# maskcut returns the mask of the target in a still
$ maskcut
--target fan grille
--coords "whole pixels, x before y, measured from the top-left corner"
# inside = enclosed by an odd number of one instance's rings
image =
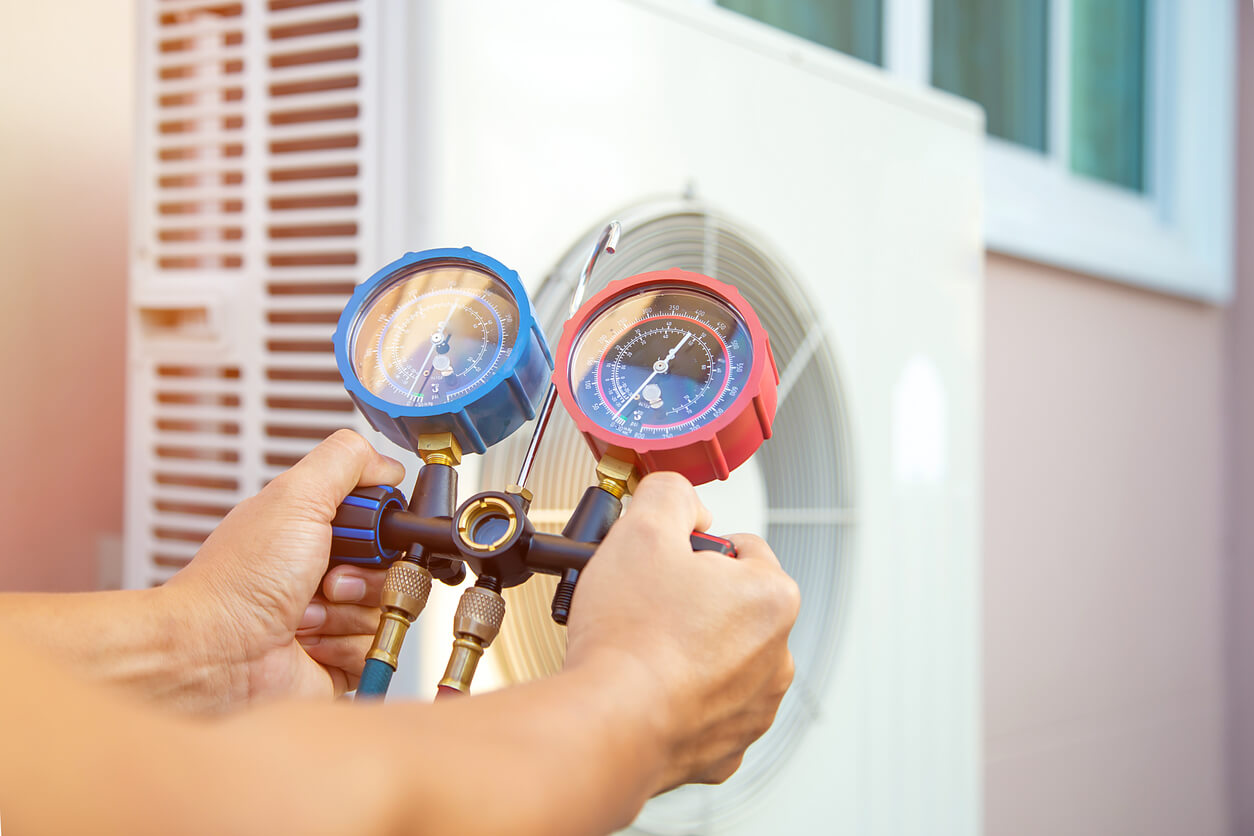
[[[590,281],[589,296],[616,279],[658,269],[679,268],[704,273],[736,286],[756,310],[769,334],[782,378],[774,436],[755,456],[766,498],[766,538],[802,591],[802,608],[790,642],[798,674],[770,732],[750,750],[739,773],[720,787],[686,787],[653,800],[635,826],[659,834],[687,834],[735,816],[763,787],[816,714],[832,663],[848,585],[854,501],[849,437],[839,378],[827,338],[802,287],[779,262],[752,241],[756,238],[732,222],[688,203],[680,206],[648,206],[618,215],[624,227],[617,256],[600,259]],[[550,675],[562,667],[566,633],[548,618],[553,579],[537,578],[506,593],[511,611],[498,642],[497,656],[508,680],[519,681]],[[594,482],[594,463],[569,416],[557,410],[530,482],[537,498],[530,514],[540,530],[559,531],[586,486]],[[535,295],[536,310],[553,344],[559,336],[573,282],[594,241],[595,231],[574,247]],[[482,474],[485,486],[510,482],[529,434],[523,432],[486,453]]]

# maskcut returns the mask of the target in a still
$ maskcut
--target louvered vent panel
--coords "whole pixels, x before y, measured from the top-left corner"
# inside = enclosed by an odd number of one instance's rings
[[[337,428],[353,422],[354,411],[343,390],[331,351],[331,336],[343,302],[361,274],[360,209],[363,202],[362,111],[361,11],[357,2],[304,2],[300,0],[272,0],[268,19],[267,112],[265,231],[264,418],[263,480],[289,466],[315,443]]]
[[[151,430],[153,445],[152,493],[148,512],[152,520],[145,534],[151,538],[151,558],[158,572],[151,582],[159,582],[184,564],[239,496],[241,483],[239,439],[241,435],[241,370],[234,366],[164,365],[155,366]]]
[[[132,277],[132,367],[128,429],[131,454],[127,504],[127,584],[136,587],[161,583],[188,560],[224,514],[340,426],[361,426],[344,392],[331,354],[331,335],[345,297],[364,273],[360,214],[366,202],[362,162],[363,72],[361,37],[364,2],[148,0],[140,5],[143,19],[141,175],[137,194]]]
[[[239,270],[243,265],[244,97],[244,12],[240,3],[169,3],[159,6],[152,62],[155,101],[155,155],[149,185],[156,199],[154,209],[156,223],[150,231],[154,266],[163,271]]]

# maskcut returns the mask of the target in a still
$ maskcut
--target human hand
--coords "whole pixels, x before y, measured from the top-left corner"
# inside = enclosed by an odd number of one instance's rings
[[[799,591],[764,541],[751,535],[734,535],[738,558],[690,550],[689,533],[707,528],[711,518],[689,483],[676,473],[657,473],[642,479],[624,516],[614,525],[579,580],[568,626],[567,668],[606,663],[641,673],[637,686],[656,702],[668,765],[655,791],[690,782],[716,783],[727,779],[739,766],[746,748],[769,728],[795,670],[786,640],[799,611]]]
[[[377,453],[363,437],[349,430],[340,430],[321,443],[298,463],[269,483],[260,493],[236,506],[204,543],[194,559],[162,588],[165,605],[184,615],[189,641],[195,641],[209,675],[210,703],[215,709],[270,696],[336,696],[355,687],[379,620],[378,605],[385,571],[340,566],[327,573],[332,521],[339,503],[356,486],[399,483],[405,473],[399,462]]]

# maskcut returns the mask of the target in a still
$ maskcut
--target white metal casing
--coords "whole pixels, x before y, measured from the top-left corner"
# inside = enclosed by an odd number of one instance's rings
[[[438,0],[405,6],[366,0],[305,7],[247,5],[237,22],[243,43],[209,43],[210,64],[232,49],[259,71],[242,73],[240,259],[190,269],[161,266],[170,220],[151,208],[170,193],[153,183],[170,166],[155,159],[168,142],[154,127],[164,118],[160,14],[207,4],[141,2],[141,140],[137,188],[127,510],[128,583],[140,586],[163,580],[213,522],[211,510],[249,495],[328,428],[362,424],[355,414],[301,404],[343,399],[334,379],[291,381],[275,369],[335,370],[330,355],[313,348],[334,326],[325,321],[292,322],[286,311],[337,312],[344,295],[272,291],[274,287],[336,290],[408,249],[469,244],[515,268],[533,288],[599,222],[632,207],[696,193],[702,205],[736,219],[803,284],[839,370],[853,451],[857,504],[846,602],[827,680],[811,695],[811,721],[748,804],[700,829],[720,833],[968,834],[980,829],[979,648],[979,456],[981,293],[980,120],[976,109],[934,92],[903,87],[864,65],[713,7],[647,0],[555,0],[544,5]],[[200,424],[234,423],[236,433],[191,432],[187,444],[235,455],[191,465],[159,454],[173,436],[153,422],[190,412]],[[438,589],[416,632],[425,682],[447,654],[452,593]],[[354,206],[301,209],[296,224],[274,206],[274,195],[342,193],[345,185],[358,197]],[[356,74],[356,87],[295,94],[299,107],[273,92],[277,83]],[[354,147],[276,153],[275,143],[294,136],[331,137],[355,134]],[[275,112],[343,107],[342,119],[276,123]],[[235,377],[161,377],[158,366],[238,370]],[[273,171],[301,166],[353,173],[292,181],[274,178]],[[159,480],[173,470],[235,483],[224,489]],[[328,60],[300,65],[273,59],[302,50],[322,51]],[[325,263],[289,264],[284,254],[331,253]],[[739,522],[714,501],[717,532]],[[305,224],[305,236],[275,238],[275,227]],[[802,369],[783,368],[785,386],[806,384]],[[273,34],[285,25],[297,32],[298,50]],[[324,222],[341,228],[338,238],[315,233]],[[329,29],[325,22],[352,17],[353,28]],[[308,438],[291,438],[284,426],[309,428]],[[463,473],[463,489],[477,487],[472,466]],[[176,502],[209,506],[188,515]],[[231,238],[213,252],[234,252]]]

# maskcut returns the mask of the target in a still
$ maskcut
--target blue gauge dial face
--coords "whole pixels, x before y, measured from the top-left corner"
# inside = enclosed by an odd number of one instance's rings
[[[511,355],[517,342],[519,313],[517,303],[505,282],[481,266],[453,259],[441,259],[417,263],[391,276],[369,297],[353,324],[348,351],[355,374],[368,391],[391,403],[406,406],[442,405],[474,394]]]
[[[685,288],[665,287],[614,301],[594,317],[575,341],[569,370],[571,386],[578,407],[600,426],[632,439],[653,439],[678,437],[710,424],[726,412],[745,385],[752,363],[752,337],[741,316],[721,299]]]

